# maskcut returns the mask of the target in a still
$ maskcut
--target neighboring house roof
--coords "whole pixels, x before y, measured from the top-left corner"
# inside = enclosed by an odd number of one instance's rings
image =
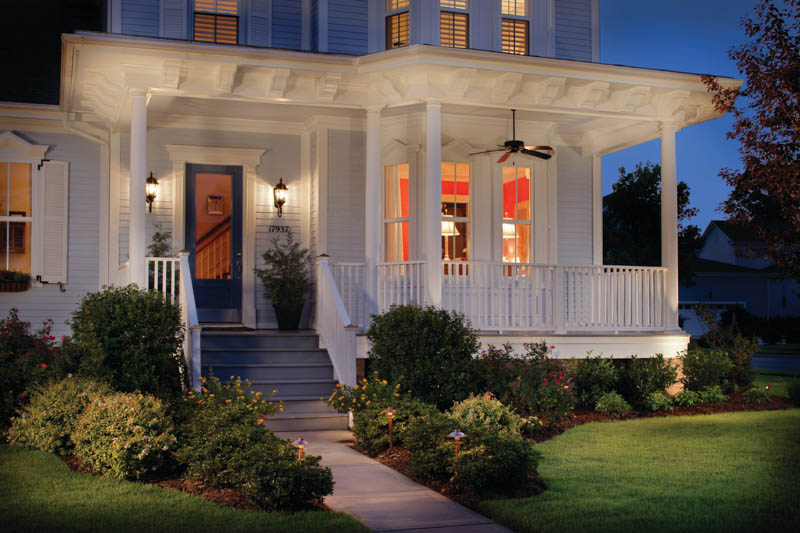
[[[765,268],[753,268],[722,262],[699,258],[695,258],[693,265],[693,270],[697,273],[746,273],[761,274],[777,272],[776,267],[772,266]]]
[[[730,239],[736,244],[754,243],[755,242],[761,243],[762,241],[755,231],[750,227],[737,224],[728,221],[712,220],[703,235],[708,232],[711,226],[714,225],[719,229]]]

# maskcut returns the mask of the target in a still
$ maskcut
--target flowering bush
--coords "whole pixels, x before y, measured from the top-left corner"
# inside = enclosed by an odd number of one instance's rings
[[[26,401],[28,387],[40,383],[54,375],[52,366],[57,353],[52,332],[53,321],[49,319],[43,321],[42,326],[38,331],[32,332],[30,323],[19,319],[18,309],[11,307],[7,317],[0,320],[0,433],[7,427],[16,409]]]
[[[319,466],[320,457],[306,455],[301,463],[297,458],[297,451],[287,442],[280,439],[263,426],[264,417],[281,409],[280,404],[269,402],[257,393],[248,390],[249,383],[238,378],[227,384],[212,376],[203,382],[202,395],[187,392],[184,403],[190,407],[190,416],[185,417],[180,429],[181,443],[177,456],[185,466],[187,476],[217,487],[233,488],[244,491],[253,503],[266,510],[297,510],[321,502],[324,496],[332,492],[333,482],[330,470]]]
[[[369,379],[364,378],[354,387],[339,384],[327,400],[328,404],[343,413],[350,411],[356,412],[371,406],[385,408],[397,402],[402,395],[399,384],[391,384],[385,379],[381,380],[376,370]]]
[[[76,455],[98,471],[119,479],[141,479],[168,466],[176,445],[173,423],[167,415],[166,405],[154,396],[137,393],[117,393],[96,398],[87,406],[78,420],[72,435]]]
[[[20,416],[15,418],[8,434],[10,444],[37,449],[60,455],[69,455],[74,447],[71,436],[79,417],[90,402],[100,397],[111,394],[111,388],[104,383],[86,378],[69,376],[62,380],[50,383],[32,390],[29,404],[22,409]]]
[[[573,408],[574,400],[569,379],[561,362],[552,357],[552,348],[544,342],[525,344],[526,353],[518,357],[514,355],[510,345],[506,345],[503,349],[491,348],[481,354],[488,386],[501,402],[509,406],[518,413],[524,416],[535,416],[544,423],[557,422]]]

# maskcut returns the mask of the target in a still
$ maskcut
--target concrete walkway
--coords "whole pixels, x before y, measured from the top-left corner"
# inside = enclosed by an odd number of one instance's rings
[[[322,456],[322,464],[331,468],[335,482],[334,493],[325,499],[325,504],[334,510],[353,515],[368,527],[378,532],[401,531],[405,533],[429,532],[446,533],[460,532],[467,533],[487,532],[492,533],[511,533],[507,529],[428,488],[377,462],[350,448],[353,438],[349,431],[303,432],[303,438],[309,442],[307,453]],[[295,440],[299,435],[285,433],[277,433],[281,438]]]

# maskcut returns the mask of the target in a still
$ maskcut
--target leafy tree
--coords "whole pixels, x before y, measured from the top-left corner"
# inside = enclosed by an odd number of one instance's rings
[[[748,254],[770,260],[789,276],[800,279],[800,0],[785,0],[777,4],[770,0],[759,0],[752,17],[745,17],[741,23],[750,42],[731,48],[729,55],[746,78],[746,85],[739,90],[722,86],[713,76],[704,76],[703,80],[712,94],[717,111],[732,113],[736,120],[727,137],[739,141],[743,168],[739,170],[727,168],[721,170],[720,175],[731,188],[730,196],[721,206],[732,222],[750,226],[766,243],[766,247],[748,251]]]
[[[657,266],[661,264],[661,166],[649,163],[638,163],[634,171],[628,173],[624,167],[619,168],[619,180],[613,186],[613,192],[603,198],[603,223],[604,263],[614,265],[630,265]],[[680,282],[691,283],[694,256],[700,245],[700,230],[696,225],[686,224],[689,219],[697,214],[697,209],[690,206],[690,190],[687,184],[682,181],[678,183],[678,221]]]

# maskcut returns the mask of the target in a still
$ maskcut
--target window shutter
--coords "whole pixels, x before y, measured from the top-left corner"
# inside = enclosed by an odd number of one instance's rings
[[[161,0],[161,36],[166,38],[187,39],[187,31],[186,27],[187,15],[187,0]]]
[[[249,0],[248,7],[247,44],[255,46],[269,46],[270,15],[269,11],[271,0]]]
[[[43,190],[42,214],[41,267],[41,281],[54,283],[67,281],[67,250],[68,228],[68,163],[63,161],[44,161],[41,171]]]

